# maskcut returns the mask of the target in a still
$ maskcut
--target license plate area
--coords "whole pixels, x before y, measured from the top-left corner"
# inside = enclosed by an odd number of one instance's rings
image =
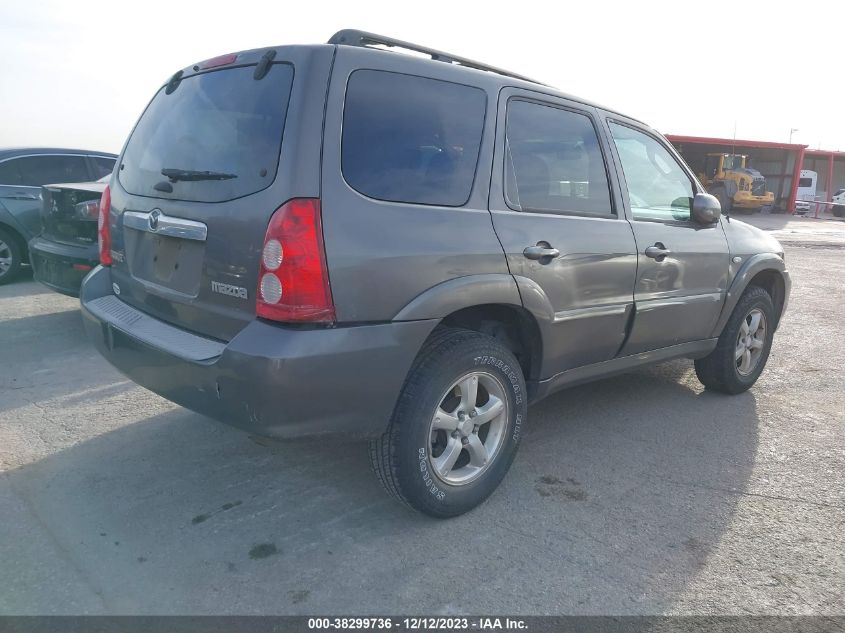
[[[193,297],[198,295],[200,285],[204,256],[205,242],[179,238],[129,229],[125,233],[127,261],[131,275],[140,281],[154,284]]]

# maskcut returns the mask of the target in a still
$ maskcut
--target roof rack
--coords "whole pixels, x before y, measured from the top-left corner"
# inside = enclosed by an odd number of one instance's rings
[[[499,68],[483,64],[472,60],[434,49],[368,32],[352,29],[344,29],[334,34],[329,40],[328,44],[362,47],[384,46],[404,49],[421,53],[430,56],[432,60],[453,64],[506,76],[536,84],[547,85],[527,77]]]

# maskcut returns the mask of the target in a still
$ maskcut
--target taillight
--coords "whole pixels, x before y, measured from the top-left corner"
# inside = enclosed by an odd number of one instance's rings
[[[320,199],[293,199],[281,206],[271,217],[266,234],[262,251],[258,284],[256,313],[260,317],[280,321],[332,322],[336,319],[330,288],[322,235]]]
[[[74,208],[76,216],[80,219],[87,220],[99,220],[99,211],[100,203],[97,199],[86,201],[76,204]]]
[[[238,54],[232,53],[218,56],[201,62],[194,67],[195,70],[215,68],[218,67],[231,64],[235,62]]]
[[[107,185],[102,194],[99,205],[98,228],[98,240],[100,263],[105,266],[109,266],[112,264],[111,249],[110,216],[111,203],[110,198],[110,189]]]

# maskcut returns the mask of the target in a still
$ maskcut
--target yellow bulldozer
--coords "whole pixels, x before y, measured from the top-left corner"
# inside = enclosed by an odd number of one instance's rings
[[[745,155],[720,153],[708,153],[705,159],[704,172],[698,175],[706,190],[720,200],[723,213],[728,213],[734,208],[754,211],[774,203],[774,193],[766,191],[766,181],[760,172],[747,166],[749,158]]]

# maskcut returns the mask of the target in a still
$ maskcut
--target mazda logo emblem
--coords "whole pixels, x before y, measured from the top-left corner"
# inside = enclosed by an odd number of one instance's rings
[[[148,224],[151,231],[156,231],[159,223],[159,218],[161,215],[161,211],[155,208],[150,214],[148,220]]]

